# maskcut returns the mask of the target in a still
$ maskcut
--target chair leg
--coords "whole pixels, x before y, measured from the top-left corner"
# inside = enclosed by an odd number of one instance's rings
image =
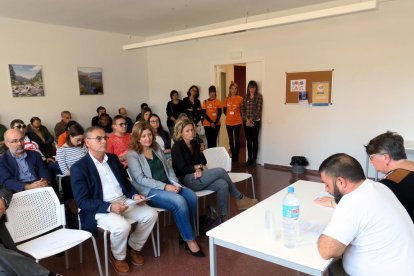
[[[68,253],[69,252],[65,251],[65,268],[68,269],[69,269],[68,258]]]
[[[160,241],[159,226],[159,217],[157,220],[156,232],[157,230],[156,235],[157,233],[157,257],[160,257]],[[164,212],[164,216],[165,214],[167,212]]]
[[[252,175],[251,180],[251,184],[252,188],[253,198],[254,200],[256,198],[255,189],[254,180]]]
[[[97,247],[96,241],[94,237],[92,236],[91,235],[92,240],[95,253],[97,263],[99,272],[99,275],[102,276],[103,274],[100,260],[99,253]]]
[[[197,198],[196,213],[196,233],[198,237],[200,235],[199,230],[199,206],[198,201],[199,203],[199,198]]]
[[[157,257],[157,249],[154,237],[154,234],[152,230],[151,234],[152,244],[153,246],[154,256]]]
[[[108,266],[108,254],[107,237],[108,232],[106,229],[103,234],[104,244],[104,248],[105,264],[105,276],[108,276],[109,275]]]

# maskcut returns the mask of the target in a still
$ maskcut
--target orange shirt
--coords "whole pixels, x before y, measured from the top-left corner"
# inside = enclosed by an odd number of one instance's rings
[[[243,100],[242,96],[237,95],[234,97],[227,97],[224,101],[223,107],[227,107],[226,121],[226,125],[233,126],[237,125],[242,124],[241,110],[240,110]]]
[[[218,116],[218,109],[221,109],[222,107],[220,100],[216,99],[212,100],[208,99],[204,101],[203,100],[203,104],[202,109],[205,109],[206,111],[206,115],[214,122],[215,122]],[[204,120],[203,125],[206,126],[210,126],[211,124],[208,120]],[[219,122],[215,125],[219,125],[221,123]]]
[[[59,134],[58,140],[57,147],[62,147],[62,145],[66,143],[66,139],[67,135],[66,131],[64,132],[60,135]]]

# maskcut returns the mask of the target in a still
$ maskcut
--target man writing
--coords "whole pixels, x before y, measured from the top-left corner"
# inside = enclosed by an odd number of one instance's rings
[[[24,148],[24,140],[25,138],[21,131],[14,129],[8,129],[5,134],[5,143],[8,149],[4,154],[0,156],[0,183],[2,183],[9,189],[15,192],[48,186],[50,179],[49,172],[44,163],[39,153],[35,151],[26,151]]]
[[[131,137],[131,133],[127,133],[127,125],[126,121],[122,115],[116,115],[113,119],[112,130],[113,128],[113,133],[109,137],[107,147],[107,152],[117,155],[123,166],[125,169],[127,166],[126,156],[128,149],[128,145]]]
[[[134,189],[127,178],[118,157],[112,154],[106,154],[107,142],[107,137],[104,130],[99,127],[90,127],[85,132],[85,143],[90,152],[71,167],[71,184],[75,200],[80,210],[82,228],[96,235],[97,231],[97,224],[104,226],[110,231],[111,248],[110,261],[116,271],[120,273],[126,273],[130,270],[126,258],[136,265],[142,265],[145,261],[138,253],[142,248],[151,232],[157,219],[157,212],[152,208],[144,204],[127,206],[125,202],[133,200],[138,201],[145,198]],[[129,235],[131,226],[127,219],[138,222],[135,231]]]
[[[365,178],[363,169],[356,159],[343,153],[339,153],[331,156],[322,163],[319,169],[322,181],[326,186],[326,191],[333,195],[337,203],[332,219],[318,240],[318,249],[322,258],[326,259],[343,257],[342,266],[339,260],[335,262],[329,267],[334,275],[403,275],[412,274],[414,270],[414,226],[407,212],[394,195],[388,188],[381,184]]]

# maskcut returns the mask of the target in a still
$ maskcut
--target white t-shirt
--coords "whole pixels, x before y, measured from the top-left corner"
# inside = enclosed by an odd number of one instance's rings
[[[346,272],[351,275],[414,275],[414,225],[407,212],[389,188],[382,184],[366,179],[357,189],[344,196],[336,207],[332,219],[324,231],[323,234],[335,239],[347,246],[343,258],[343,265]]]
[[[156,136],[156,141],[160,147],[163,152],[165,149],[165,145],[164,141],[161,136],[157,135]]]

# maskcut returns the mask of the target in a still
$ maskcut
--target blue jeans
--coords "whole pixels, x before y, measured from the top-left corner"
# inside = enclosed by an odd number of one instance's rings
[[[202,172],[202,176],[196,180],[194,177],[194,173],[185,175],[184,180],[184,184],[189,188],[195,191],[206,190],[212,190],[217,192],[217,196],[220,210],[220,215],[224,216],[227,215],[227,210],[229,193],[237,199],[241,199],[242,195],[237,189],[231,180],[226,171],[222,168],[213,168]]]
[[[177,194],[172,192],[156,189],[151,189],[148,194],[148,197],[155,194],[157,195],[147,202],[149,206],[156,207],[166,209],[172,212],[175,222],[182,237],[184,241],[190,241],[195,240],[195,221],[197,201],[197,197],[195,193],[191,190],[187,188],[182,187],[181,191]]]

